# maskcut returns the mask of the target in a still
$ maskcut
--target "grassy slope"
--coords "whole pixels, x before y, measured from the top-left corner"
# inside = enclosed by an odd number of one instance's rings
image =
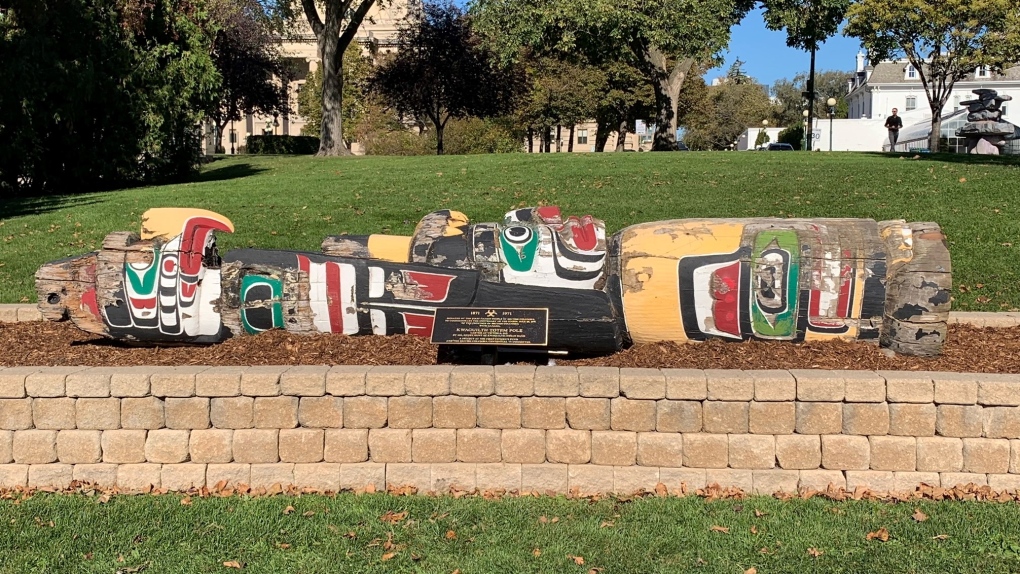
[[[1000,310],[1020,307],[1020,163],[1014,159],[937,155],[914,160],[879,154],[679,153],[671,154],[510,155],[395,158],[316,159],[305,157],[240,157],[211,162],[196,182],[85,195],[0,203],[0,302],[34,301],[32,274],[42,262],[95,249],[110,230],[137,230],[142,211],[157,206],[194,206],[215,210],[233,219],[238,233],[221,238],[222,248],[249,246],[317,250],[324,235],[342,233],[410,233],[422,213],[439,208],[460,209],[477,221],[497,220],[508,208],[543,203],[560,204],[567,213],[591,213],[604,219],[612,232],[632,223],[681,217],[862,217],[940,222],[950,238],[957,287],[957,310]]]
[[[1020,567],[1020,513],[1016,504],[960,502],[886,504],[866,502],[836,503],[820,499],[783,501],[767,498],[709,501],[694,497],[593,502],[558,498],[489,500],[344,494],[336,497],[193,499],[190,506],[181,506],[179,496],[121,496],[101,505],[96,497],[39,495],[20,503],[0,500],[0,574],[44,572],[101,573],[148,564],[144,574],[230,572],[222,562],[238,561],[248,573],[417,572],[440,573],[534,572],[587,573],[592,567],[605,574],[675,572],[740,573],[754,566],[760,574],[784,572],[1016,572]],[[884,527],[892,535],[888,542],[866,541],[866,534]],[[379,520],[388,511],[410,513],[395,525]],[[919,523],[910,518],[917,508],[930,517]],[[713,525],[729,528],[728,534],[711,530]],[[811,547],[822,552],[817,558],[808,554]],[[581,556],[585,563],[579,566],[570,556]],[[384,561],[383,555],[393,550],[396,556]],[[389,535],[395,548],[383,547]],[[289,504],[296,511],[283,514]]]

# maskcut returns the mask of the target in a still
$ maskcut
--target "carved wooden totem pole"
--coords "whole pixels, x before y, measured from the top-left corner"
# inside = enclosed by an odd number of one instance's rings
[[[839,339],[877,342],[896,351],[916,355],[937,355],[945,339],[950,302],[951,266],[944,236],[937,224],[857,219],[686,219],[632,225],[607,239],[604,223],[590,216],[565,217],[552,206],[514,210],[502,222],[471,224],[461,212],[442,210],[425,215],[411,237],[382,235],[326,237],[320,253],[250,249],[238,249],[219,257],[214,232],[233,232],[233,224],[220,214],[194,209],[152,209],[143,216],[142,234],[112,233],[100,251],[44,265],[35,275],[40,309],[49,320],[71,319],[80,329],[137,344],[210,343],[277,328],[299,333],[412,334],[432,337],[438,316],[452,310],[537,309],[545,313],[543,349],[589,355],[615,352],[634,342],[765,339],[788,341]]]

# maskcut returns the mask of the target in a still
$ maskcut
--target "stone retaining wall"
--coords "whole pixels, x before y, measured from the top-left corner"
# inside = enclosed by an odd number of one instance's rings
[[[905,491],[921,483],[945,487],[972,483],[1009,491],[1020,487],[1020,375],[800,370],[761,371],[622,369],[599,367],[187,367],[116,368],[28,367],[0,369],[0,487],[63,486],[77,479],[132,490],[152,486],[175,490],[227,481],[268,488],[276,483],[332,491],[347,488],[414,486],[423,491],[491,489],[549,492],[632,492],[665,484],[670,490],[716,483],[764,493],[829,486]]]

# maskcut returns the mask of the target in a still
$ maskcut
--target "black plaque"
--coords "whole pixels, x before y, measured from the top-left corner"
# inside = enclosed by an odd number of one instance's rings
[[[519,308],[449,307],[436,309],[435,320],[431,340],[433,344],[464,345],[548,346],[548,308]]]

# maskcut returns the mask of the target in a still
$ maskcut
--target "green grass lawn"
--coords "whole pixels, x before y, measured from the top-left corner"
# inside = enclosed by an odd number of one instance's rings
[[[997,311],[1020,308],[1020,159],[938,155],[912,160],[894,154],[826,153],[636,153],[632,154],[516,154],[481,156],[336,158],[245,156],[214,161],[191,183],[109,192],[0,202],[0,302],[35,301],[32,274],[43,262],[96,249],[109,231],[138,229],[141,212],[159,206],[194,206],[218,211],[234,220],[237,234],[221,237],[222,248],[245,246],[318,250],[323,236],[345,232],[409,234],[422,214],[441,207],[461,210],[477,221],[496,221],[511,207],[548,203],[560,204],[566,213],[590,213],[605,220],[611,232],[637,222],[686,217],[861,217],[940,222],[950,239],[955,275],[956,309]]]
[[[248,573],[417,572],[450,574],[547,572],[588,574],[705,572],[740,574],[753,567],[760,574],[795,572],[995,573],[1020,571],[1020,507],[1016,503],[952,502],[885,503],[871,502],[836,502],[820,499],[781,501],[767,497],[709,501],[697,497],[592,501],[557,498],[510,498],[493,500],[343,494],[333,498],[319,496],[194,499],[184,507],[179,496],[119,496],[102,505],[97,496],[40,494],[20,503],[0,500],[0,574],[138,572],[143,565],[145,574],[169,573],[234,572],[222,563],[235,561]],[[867,534],[884,527],[890,533],[889,541],[866,540]],[[380,520],[387,512],[408,514],[394,523]],[[918,508],[929,517],[919,523],[910,517]]]

